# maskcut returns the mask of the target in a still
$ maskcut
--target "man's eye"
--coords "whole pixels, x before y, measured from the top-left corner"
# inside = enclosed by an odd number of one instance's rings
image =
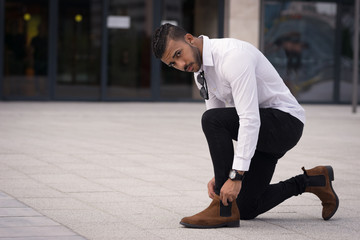
[[[178,51],[176,55],[178,58],[181,54],[181,51]]]

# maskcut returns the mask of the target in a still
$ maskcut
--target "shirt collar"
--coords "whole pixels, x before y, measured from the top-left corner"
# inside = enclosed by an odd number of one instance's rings
[[[202,56],[203,64],[202,69],[205,66],[214,66],[211,49],[211,43],[209,37],[202,35],[200,36],[198,36],[203,38],[203,43]]]

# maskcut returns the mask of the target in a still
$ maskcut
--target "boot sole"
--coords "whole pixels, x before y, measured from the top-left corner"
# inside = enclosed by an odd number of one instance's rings
[[[335,195],[336,201],[336,206],[334,210],[330,215],[325,218],[322,219],[326,220],[329,220],[336,212],[338,208],[339,204],[339,199],[332,186],[332,183],[330,182],[334,181],[334,172],[332,167],[330,166],[325,166],[326,170],[327,168],[329,179],[329,183],[333,193]]]
[[[199,229],[213,228],[230,227],[240,227],[240,221],[232,221],[234,222],[229,222],[216,225],[207,225],[209,226],[199,225],[191,224],[183,222],[180,222],[180,224],[186,227],[191,228],[201,228]]]

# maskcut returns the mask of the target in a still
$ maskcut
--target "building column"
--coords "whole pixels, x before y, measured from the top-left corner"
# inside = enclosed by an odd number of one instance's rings
[[[250,43],[259,48],[260,44],[260,20],[261,22],[260,12],[261,0],[225,0],[225,20],[224,33],[225,37],[229,37],[238,39],[246,41]]]

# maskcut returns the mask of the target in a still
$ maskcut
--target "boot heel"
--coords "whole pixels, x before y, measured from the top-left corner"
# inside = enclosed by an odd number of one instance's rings
[[[330,166],[325,166],[328,172],[329,177],[330,181],[333,181],[334,179],[334,172],[332,167]]]
[[[240,221],[235,221],[231,222],[229,222],[225,225],[228,227],[240,227]]]

